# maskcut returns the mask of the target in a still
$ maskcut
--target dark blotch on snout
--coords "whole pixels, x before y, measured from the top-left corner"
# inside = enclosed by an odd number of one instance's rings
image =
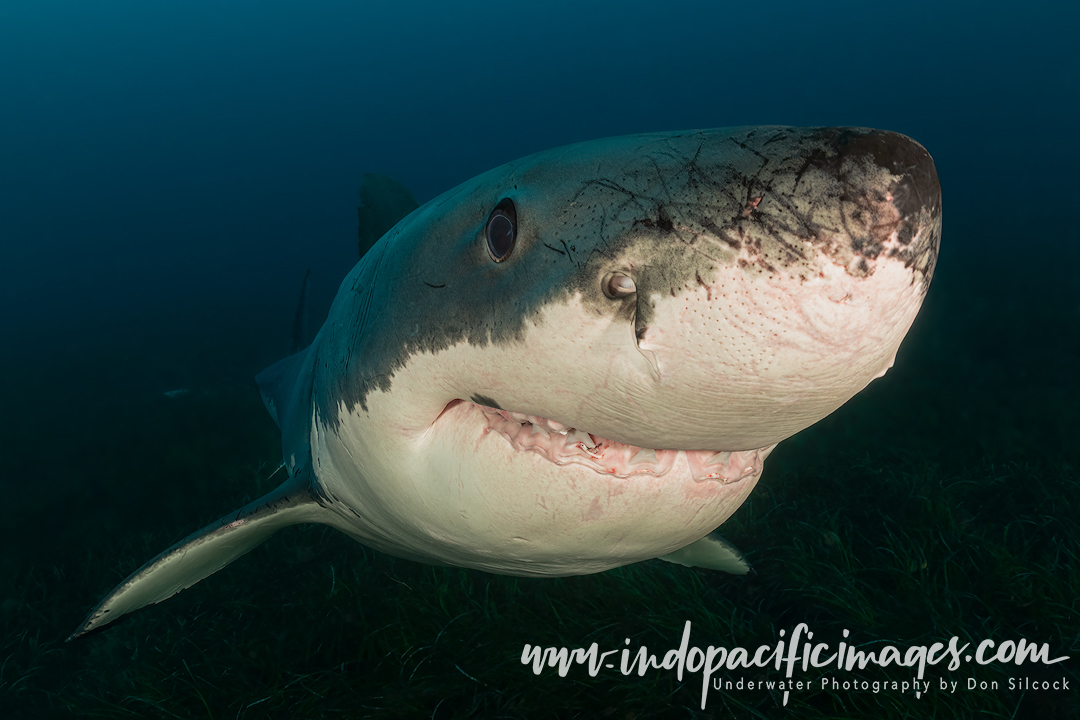
[[[858,268],[866,268],[865,259],[876,259],[883,250],[883,245],[894,231],[901,247],[891,249],[888,254],[903,261],[907,267],[916,267],[928,282],[936,264],[941,228],[941,190],[933,159],[922,145],[899,133],[861,128],[816,128],[809,137],[819,146],[807,155],[802,175],[806,168],[813,167],[829,175],[837,181],[836,189],[850,225],[845,227],[852,234],[851,249],[863,259]],[[878,207],[888,198],[899,217],[881,212]],[[882,183],[886,176],[892,179]]]
[[[931,218],[941,212],[941,190],[933,159],[924,147],[907,136],[894,132],[856,128],[831,128],[821,130],[823,137],[833,145],[837,154],[831,159],[838,174],[847,160],[856,160],[860,156],[866,156],[876,165],[901,178],[897,186],[892,189],[893,203],[905,220],[915,219],[923,209]]]

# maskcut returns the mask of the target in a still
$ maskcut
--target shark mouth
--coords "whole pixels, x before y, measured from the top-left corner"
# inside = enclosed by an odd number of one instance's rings
[[[764,460],[775,446],[746,451],[680,450],[649,449],[609,440],[546,418],[478,405],[487,420],[486,432],[496,432],[503,436],[519,451],[533,452],[558,465],[574,463],[584,465],[602,474],[623,478],[635,475],[662,476],[673,468],[680,455],[684,455],[693,479],[698,482],[712,480],[727,484],[735,483],[760,474]]]

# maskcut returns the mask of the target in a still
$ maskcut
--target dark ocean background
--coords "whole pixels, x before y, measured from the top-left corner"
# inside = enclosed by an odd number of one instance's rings
[[[1072,659],[1045,668],[935,668],[926,676],[1000,681],[1001,688],[928,694],[813,689],[794,693],[787,709],[769,691],[712,692],[709,709],[738,717],[1080,717],[1080,560],[1080,279],[1080,142],[1080,11],[1042,2],[542,2],[101,2],[4,0],[0,8],[0,536],[3,548],[0,589],[0,713],[4,717],[541,717],[692,717],[699,713],[700,675],[678,683],[672,673],[535,675],[519,662],[523,644],[676,647],[683,622],[693,620],[699,644],[763,645],[801,621],[835,644],[846,627],[867,643],[1028,638]],[[160,549],[270,488],[259,485],[281,458],[276,430],[260,404],[252,377],[287,353],[300,282],[310,267],[309,317],[320,325],[341,280],[356,261],[357,192],[365,171],[394,176],[423,202],[480,172],[535,151],[582,140],[630,133],[755,124],[870,126],[909,134],[932,152],[944,191],[944,232],[934,284],[892,372],[827,420],[779,446],[752,498],[722,530],[758,568],[750,579],[721,577],[655,562],[592,577],[542,582],[395,561],[321,528],[290,529],[234,566],[177,597],[74,643],[62,642],[107,590]],[[1010,691],[1008,677],[1073,678],[1069,691]],[[872,667],[851,676],[878,680],[911,675]]]

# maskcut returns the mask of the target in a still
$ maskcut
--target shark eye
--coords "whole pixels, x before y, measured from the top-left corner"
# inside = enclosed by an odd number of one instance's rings
[[[496,263],[501,262],[508,257],[515,244],[517,227],[516,209],[514,203],[509,199],[503,199],[494,208],[488,218],[485,232],[489,254]]]

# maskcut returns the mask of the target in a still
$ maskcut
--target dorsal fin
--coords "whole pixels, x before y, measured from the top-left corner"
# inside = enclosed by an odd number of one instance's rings
[[[386,176],[367,172],[363,175],[360,191],[360,204],[358,208],[359,231],[358,236],[359,257],[363,257],[375,242],[403,218],[420,206],[413,195],[405,186]]]
[[[309,490],[308,464],[306,463],[275,490],[178,542],[130,575],[95,607],[75,632],[69,637],[69,641],[141,607],[163,601],[221,569],[258,545],[276,530],[291,524],[326,521],[327,511],[316,502]]]

